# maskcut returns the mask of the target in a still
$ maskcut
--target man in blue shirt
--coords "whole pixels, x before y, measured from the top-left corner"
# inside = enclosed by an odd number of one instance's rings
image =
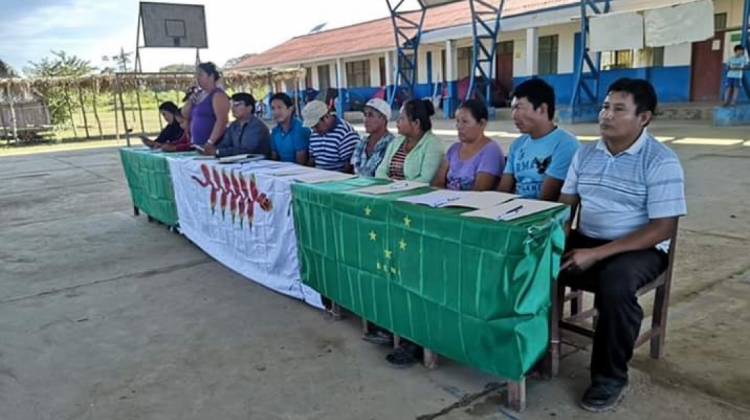
[[[601,140],[582,146],[574,158],[562,190],[561,201],[580,213],[578,227],[570,233],[567,243],[568,252],[564,254],[558,284],[594,292],[598,319],[595,331],[590,371],[592,381],[581,402],[582,409],[594,412],[609,411],[618,405],[628,389],[628,366],[640,331],[643,313],[636,296],[637,290],[657,278],[666,268],[668,263],[667,252],[679,218],[687,214],[683,170],[675,153],[652,136],[647,129],[656,109],[657,99],[653,86],[647,81],[639,79],[620,79],[610,86],[599,116]]]
[[[293,162],[302,165],[307,165],[308,161],[308,152],[311,130],[302,126],[302,122],[294,116],[294,106],[291,98],[286,93],[277,93],[272,96],[270,100],[273,118],[277,122],[277,126],[272,129],[271,136],[271,158],[274,160],[279,160],[283,162]]]
[[[204,146],[203,155],[222,157],[247,154],[255,154],[269,156],[270,150],[269,130],[263,121],[254,116],[255,100],[251,94],[245,93],[236,93],[231,98],[231,105],[232,113],[235,119],[226,130],[221,140],[216,146],[209,142]]]
[[[579,146],[577,139],[570,133],[554,125],[555,104],[555,93],[553,88],[541,79],[531,79],[517,86],[513,94],[512,105],[512,117],[516,126],[523,135],[514,141],[510,148],[504,171],[499,188],[501,192],[517,194],[525,198],[552,201],[557,201],[571,161]]]

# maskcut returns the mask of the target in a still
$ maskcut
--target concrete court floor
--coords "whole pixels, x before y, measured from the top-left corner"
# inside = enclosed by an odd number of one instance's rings
[[[503,409],[499,392],[481,395],[486,385],[500,380],[447,361],[437,372],[418,367],[402,371],[387,367],[383,359],[388,350],[362,342],[357,319],[336,322],[302,304],[262,288],[221,266],[181,237],[134,215],[116,147],[22,154],[0,157],[0,420],[251,419],[579,419],[750,419],[750,257],[750,129],[719,129],[683,122],[656,123],[652,129],[678,152],[686,171],[690,214],[681,225],[666,352],[660,361],[651,361],[644,346],[633,360],[631,392],[616,412],[595,416],[577,409],[578,398],[587,385],[588,349],[566,346],[561,376],[551,381],[529,380],[528,411],[520,414]],[[513,127],[505,121],[490,126],[507,150]],[[576,134],[595,135],[595,125],[572,126]],[[450,139],[451,122],[437,122],[439,133]]]

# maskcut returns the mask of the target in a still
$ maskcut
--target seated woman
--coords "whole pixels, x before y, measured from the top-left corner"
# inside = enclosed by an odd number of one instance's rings
[[[444,158],[445,152],[443,141],[432,132],[432,122],[430,117],[435,113],[434,106],[430,101],[422,100],[409,100],[403,105],[397,121],[398,135],[392,140],[387,149],[384,157],[375,174],[375,178],[416,181],[430,183]]]
[[[174,102],[168,101],[159,105],[159,111],[167,124],[161,131],[158,137],[154,140],[149,139],[146,135],[139,136],[145,145],[151,148],[156,148],[171,141],[179,140],[184,135],[184,130],[177,121],[177,117],[180,112],[180,110]]]
[[[478,100],[469,100],[460,105],[456,114],[456,124],[458,132],[459,142],[452,145],[448,150],[446,157],[431,184],[435,187],[453,190],[468,190],[481,191],[494,190],[502,174],[505,163],[505,157],[499,145],[484,134],[489,118],[488,110],[485,104]]]
[[[163,152],[179,152],[192,150],[193,146],[190,139],[189,130],[189,121],[183,117],[179,109],[176,115],[176,120],[183,131],[183,133],[181,137],[177,139],[158,146]]]

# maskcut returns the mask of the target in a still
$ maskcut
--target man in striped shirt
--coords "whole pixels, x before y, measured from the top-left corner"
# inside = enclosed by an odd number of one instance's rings
[[[564,255],[559,282],[595,291],[595,303],[599,316],[595,334],[591,364],[592,383],[585,393],[581,403],[582,408],[595,412],[608,411],[616,407],[628,389],[628,365],[640,330],[643,312],[636,299],[636,291],[662,273],[666,269],[669,239],[676,228],[678,218],[686,215],[683,169],[675,153],[655,139],[647,130],[656,109],[657,97],[651,83],[638,79],[620,79],[610,86],[599,116],[601,140],[582,146],[574,157],[562,190],[561,200],[575,210],[580,205],[579,227],[568,238],[568,252]]]
[[[304,126],[312,129],[309,146],[310,165],[320,169],[352,173],[351,159],[356,147],[360,140],[359,136],[351,125],[342,119],[330,113],[326,104],[320,101],[312,101],[303,109]]]

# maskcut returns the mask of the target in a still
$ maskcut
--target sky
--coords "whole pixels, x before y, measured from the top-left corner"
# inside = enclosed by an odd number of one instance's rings
[[[90,61],[92,65],[101,68],[109,66],[100,58],[117,54],[122,46],[126,52],[135,51],[139,1],[133,0],[0,0],[3,22],[0,26],[0,57],[21,73],[30,61],[35,62],[51,55],[50,50],[61,50]],[[319,24],[327,23],[326,28],[339,27],[388,16],[388,8],[385,0],[208,0],[201,1],[184,0],[170,0],[171,3],[205,4],[209,48],[200,52],[201,59],[223,65],[228,59],[250,53],[260,53],[295,36],[303,35]],[[194,63],[195,56],[192,50],[141,49],[141,59],[144,71],[154,71],[169,64]]]

